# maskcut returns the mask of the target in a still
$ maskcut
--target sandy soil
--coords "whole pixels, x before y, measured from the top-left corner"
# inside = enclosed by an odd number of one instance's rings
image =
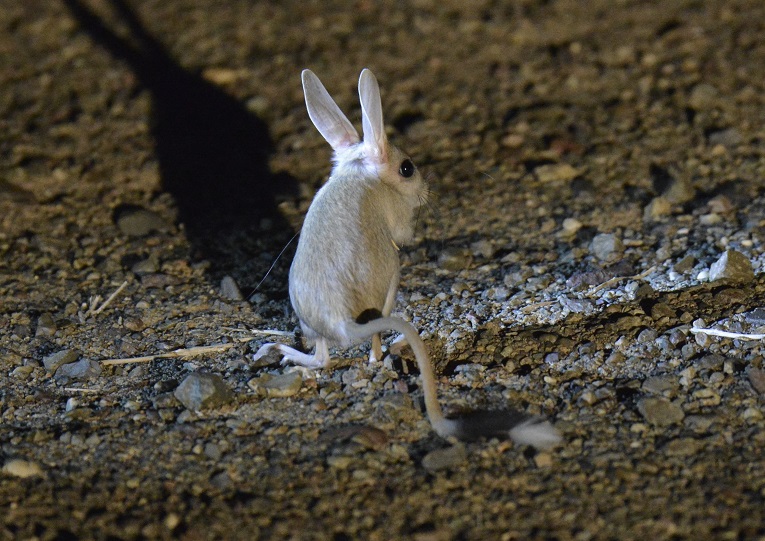
[[[739,336],[763,331],[765,131],[765,6],[759,1],[537,1],[283,2],[176,0],[0,0],[0,538],[5,539],[578,539],[765,539],[765,377],[762,341]],[[308,122],[298,75],[305,66],[314,70],[353,121],[360,122],[356,83],[361,67],[371,67],[379,78],[390,136],[428,174],[433,196],[419,217],[416,240],[401,252],[403,268],[397,312],[417,326],[433,354],[443,401],[452,410],[467,407],[516,408],[551,418],[564,440],[545,453],[495,439],[463,444],[434,436],[423,413],[417,373],[406,355],[369,366],[364,347],[341,353],[338,368],[314,373],[250,361],[270,328],[286,343],[300,343],[286,288],[294,241],[258,288],[258,284],[297,230],[314,193],[330,171],[330,149]],[[220,377],[216,403],[193,412],[183,405],[182,382],[195,373]],[[110,364],[101,361],[157,355],[151,362]],[[167,356],[170,351],[215,346],[194,356]],[[697,328],[726,329],[739,337],[713,337]]]

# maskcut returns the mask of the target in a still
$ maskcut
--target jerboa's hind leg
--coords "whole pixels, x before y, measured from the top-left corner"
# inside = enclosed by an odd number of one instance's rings
[[[331,366],[331,360],[326,339],[319,337],[316,341],[314,354],[306,354],[286,345],[277,343],[267,343],[262,345],[252,358],[254,362],[276,349],[282,356],[281,365],[292,364],[314,369],[326,368]]]
[[[382,312],[383,317],[389,317],[394,306],[399,280],[399,275],[397,272],[389,286]],[[382,351],[381,336],[378,332],[372,336],[372,345],[370,353],[369,362],[372,363],[382,360],[383,355]]]

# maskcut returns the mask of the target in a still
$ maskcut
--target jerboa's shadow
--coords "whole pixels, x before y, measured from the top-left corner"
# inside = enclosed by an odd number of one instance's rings
[[[296,183],[289,176],[271,174],[267,160],[274,147],[265,123],[234,98],[200,76],[183,69],[168,53],[164,45],[148,32],[131,7],[123,0],[106,0],[130,32],[124,39],[107,25],[102,18],[81,0],[62,0],[84,31],[116,58],[127,63],[152,96],[151,122],[163,189],[173,195],[193,250],[192,258],[211,261],[210,274],[215,278],[231,273],[236,274],[243,257],[238,241],[256,230],[263,217],[271,219],[274,227],[268,235],[279,239],[291,236],[276,207],[277,196],[294,193]]]

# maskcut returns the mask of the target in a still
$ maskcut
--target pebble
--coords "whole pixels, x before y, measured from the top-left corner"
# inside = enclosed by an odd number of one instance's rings
[[[425,469],[432,472],[448,469],[461,464],[467,460],[467,452],[463,444],[459,443],[452,446],[434,450],[425,455],[421,463]]]
[[[612,234],[602,233],[594,237],[589,246],[590,253],[595,256],[598,260],[606,262],[613,261],[619,257],[624,250],[624,246],[621,240]]]
[[[16,477],[23,478],[36,477],[40,477],[44,475],[41,467],[37,463],[20,459],[12,459],[5,462],[2,469],[3,473]]]
[[[657,196],[644,208],[643,217],[644,222],[651,222],[656,221],[671,214],[672,205],[664,196]]]
[[[121,212],[117,218],[117,226],[122,233],[128,236],[135,237],[141,237],[155,231],[163,232],[169,230],[170,226],[161,216],[154,212],[140,207],[132,207]]]
[[[51,314],[46,312],[44,313],[38,318],[37,325],[35,336],[38,337],[50,338],[54,336],[57,330],[57,326]]]
[[[765,395],[765,370],[757,368],[750,367],[747,373],[748,379],[754,389],[761,395]]]
[[[15,368],[10,374],[13,377],[17,379],[24,380],[28,378],[34,370],[34,366],[29,365],[20,366]]]
[[[690,93],[688,100],[688,105],[693,109],[697,111],[703,111],[712,108],[716,103],[718,95],[718,90],[712,85],[705,83],[701,83],[694,86]]]
[[[544,183],[557,182],[567,182],[577,177],[580,173],[580,171],[568,164],[549,164],[537,166],[534,170],[534,174],[540,182]]]
[[[75,380],[85,381],[99,376],[102,371],[101,364],[96,361],[86,359],[82,359],[76,362],[63,365],[56,370],[55,375],[55,379],[60,382]]]
[[[582,222],[576,219],[572,218],[565,218],[562,223],[562,229],[564,233],[568,235],[572,235],[579,231],[583,226]]]
[[[677,272],[682,274],[691,271],[696,263],[696,258],[692,255],[687,255],[684,257],[673,266],[673,269]]]
[[[226,404],[230,402],[234,399],[234,395],[225,382],[221,377],[215,374],[205,373],[192,373],[184,379],[174,392],[174,396],[189,410],[194,411],[198,411],[202,409],[212,408]]]
[[[742,139],[740,132],[734,128],[729,128],[713,132],[708,135],[708,142],[710,146],[720,145],[724,147],[732,147],[741,143]]]
[[[755,279],[752,265],[749,259],[743,254],[735,250],[729,249],[710,267],[709,274],[709,281],[715,281],[725,279],[735,282],[750,282]]]
[[[236,282],[232,277],[227,275],[223,277],[221,281],[220,292],[221,296],[227,299],[235,301],[240,301],[244,298]]]
[[[454,247],[443,250],[438,258],[438,264],[442,269],[452,271],[459,271],[468,268],[472,259],[469,250],[461,248],[452,248]]]
[[[75,350],[65,349],[49,355],[43,358],[43,364],[48,372],[56,372],[57,369],[63,365],[75,362],[79,357],[79,352]]]
[[[679,438],[670,441],[666,447],[666,451],[669,456],[681,456],[685,457],[697,454],[702,445],[699,441],[693,438]]]
[[[277,397],[282,398],[296,395],[302,386],[303,381],[299,371],[294,371],[283,374],[264,374],[248,381],[248,386],[259,394],[269,397]]]
[[[653,376],[646,379],[642,385],[642,389],[647,392],[654,394],[662,394],[667,393],[672,394],[677,391],[679,384],[676,376],[672,375],[663,375],[659,376]]]
[[[220,448],[217,444],[211,442],[207,442],[204,447],[204,454],[209,458],[217,462],[222,458],[222,452]]]
[[[131,268],[131,271],[136,274],[140,275],[156,273],[160,269],[158,258],[156,254],[152,254],[147,258],[134,264]]]
[[[684,417],[684,413],[680,406],[664,398],[647,397],[640,400],[637,405],[639,411],[650,424],[657,426],[667,426],[681,422]]]

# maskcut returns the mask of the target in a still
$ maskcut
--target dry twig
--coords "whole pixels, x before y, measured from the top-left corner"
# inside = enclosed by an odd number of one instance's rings
[[[588,296],[601,290],[617,283],[624,280],[640,280],[646,277],[655,271],[657,267],[653,266],[643,272],[635,275],[627,276],[618,276],[610,279],[594,287],[587,291],[586,296]]]
[[[696,334],[698,333],[713,336],[746,340],[761,340],[765,339],[765,334],[754,334],[740,333],[707,328],[691,328],[689,332]]]

